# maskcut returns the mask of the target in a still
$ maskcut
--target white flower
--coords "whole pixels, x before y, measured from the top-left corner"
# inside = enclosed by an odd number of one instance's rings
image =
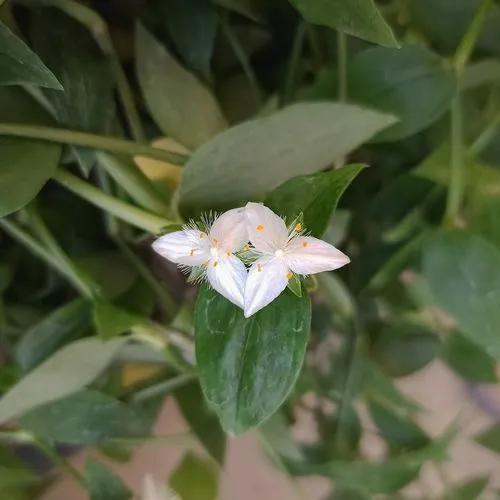
[[[141,500],[180,500],[180,497],[165,486],[159,482],[154,479],[149,473],[143,479]]]
[[[281,294],[294,274],[307,275],[333,270],[341,267],[350,262],[348,257],[330,244],[317,238],[302,235],[302,225],[298,224],[289,230],[284,221],[270,209],[261,204],[255,203],[248,203],[245,209],[248,227],[248,237],[253,247],[252,252],[258,257],[251,267],[247,278],[244,295],[244,313],[247,318],[266,306]]]
[[[193,267],[202,269],[210,284],[214,289],[230,301],[240,307],[244,308],[244,291],[247,274],[245,266],[235,254],[249,241],[246,226],[246,221],[243,208],[229,210],[214,220],[210,227],[206,227],[204,232],[193,224],[186,226],[183,230],[171,233],[161,237],[153,243],[153,249],[162,256],[175,263],[184,269]]]

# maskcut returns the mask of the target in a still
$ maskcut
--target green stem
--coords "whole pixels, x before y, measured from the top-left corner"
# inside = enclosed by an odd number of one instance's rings
[[[259,84],[258,80],[247,55],[238,38],[232,29],[228,21],[227,16],[223,16],[221,24],[223,32],[229,43],[245,74],[247,78],[254,95],[255,102],[258,107],[261,107],[263,103],[263,93]]]
[[[458,75],[461,73],[469,60],[486,19],[487,14],[493,3],[493,0],[483,0],[481,4],[478,8],[473,18],[456,51],[453,61],[453,65]]]
[[[71,276],[71,280],[79,289],[84,296],[91,299],[99,294],[99,287],[81,271],[78,267],[63,250],[58,243],[33,205],[31,203],[25,210],[29,218],[33,230],[41,241],[52,254],[59,262],[61,266],[65,268],[66,276]]]
[[[462,199],[464,191],[464,158],[463,135],[463,122],[461,102],[459,94],[455,98],[452,104],[451,113],[451,165],[450,178],[445,215],[445,219],[446,223],[453,225],[460,211]]]
[[[54,180],[82,198],[122,220],[145,231],[155,234],[159,234],[167,227],[175,224],[174,222],[149,212],[117,199],[105,193],[91,184],[65,171],[59,170],[54,176]]]
[[[471,145],[468,152],[471,156],[475,157],[485,150],[486,148],[496,136],[498,132],[500,125],[500,113],[498,113],[482,132],[478,136]]]
[[[174,315],[176,309],[176,305],[165,287],[161,285],[148,267],[144,263],[121,238],[117,237],[114,240],[127,260],[135,267],[139,274],[155,293],[158,299],[159,305],[166,320]]]
[[[323,55],[321,43],[315,26],[309,23],[306,23],[306,29],[309,45],[314,61],[315,65],[317,69],[321,68],[324,62],[324,57]]]
[[[338,80],[338,98],[340,102],[345,102],[347,99],[347,37],[345,33],[339,30],[337,32],[337,58]]]
[[[15,123],[0,123],[0,135],[24,137],[80,146],[132,156],[139,155],[178,165],[182,165],[187,161],[187,156],[156,148],[145,144],[118,138],[53,127],[48,127],[32,125],[23,125]]]
[[[196,374],[182,374],[165,381],[160,382],[138,391],[131,396],[130,401],[132,403],[139,403],[144,401],[161,395],[164,396],[171,393],[180,387],[183,387],[197,378]]]
[[[73,0],[38,0],[43,4],[49,6],[57,7],[68,15],[76,20],[84,26],[91,32],[104,54],[110,59],[111,67],[117,83],[118,95],[122,104],[132,135],[136,141],[145,141],[145,136],[139,114],[137,110],[132,92],[126,76],[118,58],[112,42],[107,24],[100,15],[88,7]]]
[[[122,160],[106,153],[99,152],[97,156],[98,162],[109,175],[131,196],[133,200],[144,208],[158,214],[166,214],[170,213],[170,206],[160,193],[156,189],[151,182],[137,166],[132,161]]]
[[[288,104],[293,98],[297,78],[298,68],[303,49],[306,30],[306,24],[302,20],[297,26],[290,56],[284,90],[281,104],[284,105]]]
[[[67,278],[77,291],[85,295],[89,292],[87,285],[82,283],[73,273],[68,271],[67,267],[55,256],[50,252],[39,242],[31,235],[19,227],[14,223],[4,218],[0,218],[0,226],[14,239],[24,246],[36,256],[38,257],[62,275]]]

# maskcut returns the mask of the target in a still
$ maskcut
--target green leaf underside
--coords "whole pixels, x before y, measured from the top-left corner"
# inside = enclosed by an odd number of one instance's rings
[[[307,296],[299,298],[286,290],[274,301],[249,319],[245,319],[241,310],[208,287],[200,289],[195,312],[196,353],[200,379],[204,395],[219,417],[223,427],[227,432],[238,434],[258,425],[275,412],[287,397],[296,380],[303,362],[310,328],[310,302]]]
[[[4,422],[21,415],[36,407],[62,398],[78,391],[90,383],[106,368],[120,348],[124,345],[126,339],[118,338],[105,342],[95,338],[86,338],[67,345],[34,369],[9,390],[0,400],[0,422]]]
[[[28,84],[60,90],[64,89],[52,72],[47,68],[36,54],[20,39],[11,32],[4,24],[0,22],[0,85],[7,85]]]
[[[264,118],[258,118],[235,126],[220,134],[197,150],[185,165],[180,192],[181,206],[187,210],[220,208],[221,202],[226,206],[235,206],[245,201],[261,199],[264,195],[292,177],[314,173],[330,165],[337,159],[344,157],[361,144],[397,121],[393,116],[347,104],[320,102],[295,104]]]
[[[386,22],[381,14],[378,10],[373,0],[290,0],[293,5],[297,8],[308,22],[325,26],[336,29],[371,42],[390,47],[397,47],[398,44],[390,27]]]

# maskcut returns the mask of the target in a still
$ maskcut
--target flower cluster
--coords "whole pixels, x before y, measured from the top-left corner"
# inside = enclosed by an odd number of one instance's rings
[[[195,268],[199,275],[204,276],[216,291],[244,310],[245,317],[249,317],[267,305],[280,295],[287,286],[288,282],[295,274],[304,276],[340,268],[351,261],[346,255],[325,241],[305,235],[301,223],[287,227],[285,221],[264,205],[256,203],[248,203],[245,207],[229,210],[202,228],[192,223],[180,231],[174,232],[161,237],[153,243],[153,249],[162,256],[188,270]],[[251,263],[248,271],[244,261]]]

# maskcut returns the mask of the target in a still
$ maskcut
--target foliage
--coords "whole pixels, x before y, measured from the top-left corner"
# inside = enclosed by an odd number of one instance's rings
[[[71,473],[91,499],[131,498],[126,482],[100,460],[89,459],[81,471],[75,471],[61,454],[59,445],[95,446],[115,460],[133,452],[133,444],[154,439],[154,423],[165,399],[172,396],[201,447],[190,449],[164,484],[185,500],[217,498],[228,436],[255,430],[274,464],[294,482],[298,476],[320,475],[331,482],[331,498],[405,498],[403,487],[418,479],[423,466],[440,467],[458,430],[453,427],[436,439],[419,425],[423,408],[398,389],[397,378],[417,374],[432,362],[442,362],[470,384],[496,382],[500,348],[500,157],[499,30],[500,6],[492,0],[173,0],[88,2],[77,0],[0,0],[0,359],[0,438],[0,498],[36,498],[48,482],[11,451],[18,444],[40,449],[61,473]],[[287,289],[271,304],[246,320],[241,310],[191,274],[189,281],[151,251],[153,238],[178,229],[192,217],[260,201],[312,235],[342,248],[352,261],[343,271],[290,281]],[[476,498],[494,491],[486,477],[469,477],[456,484],[443,484],[444,498]],[[369,460],[362,445],[368,417],[386,449],[382,460]],[[292,438],[293,424],[306,412],[317,439],[306,444]],[[476,444],[500,453],[500,427],[495,425],[475,436]],[[140,379],[129,376],[137,359],[148,367]]]

